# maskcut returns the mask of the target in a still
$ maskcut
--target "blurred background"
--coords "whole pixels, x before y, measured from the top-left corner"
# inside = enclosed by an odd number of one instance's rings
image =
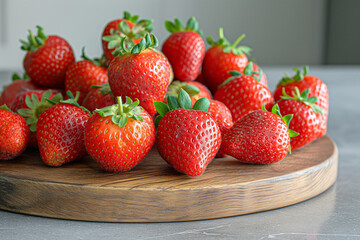
[[[219,27],[223,27],[225,36],[232,42],[244,32],[247,36],[241,43],[254,49],[250,57],[263,66],[280,66],[325,65],[329,64],[352,65],[360,64],[360,49],[359,45],[360,33],[360,0],[354,0],[213,0],[106,0],[102,1],[72,0],[0,0],[0,71],[22,71],[22,61],[25,53],[20,50],[19,39],[26,39],[29,29],[36,33],[35,25],[41,25],[48,34],[55,34],[61,36],[71,43],[78,60],[84,45],[87,53],[90,57],[97,57],[102,54],[100,36],[105,26],[109,21],[123,17],[123,11],[126,10],[135,15],[140,15],[140,19],[154,19],[154,33],[162,43],[168,35],[164,26],[164,20],[173,20],[176,16],[185,23],[189,17],[195,16],[199,23],[205,38],[210,35],[217,41]]]

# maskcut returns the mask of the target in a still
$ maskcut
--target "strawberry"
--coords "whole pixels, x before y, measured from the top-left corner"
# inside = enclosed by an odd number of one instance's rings
[[[245,46],[237,46],[239,43],[245,36],[243,33],[232,45],[224,36],[222,27],[219,30],[219,37],[220,39],[216,42],[212,40],[211,36],[207,37],[207,41],[212,47],[206,51],[202,66],[202,73],[206,84],[212,93],[215,93],[219,85],[223,83],[227,79],[231,76],[229,71],[237,71],[242,72],[248,63],[247,55],[249,55],[251,49]]]
[[[110,87],[108,83],[100,85],[93,85],[81,104],[85,107],[85,108],[92,112],[96,109],[104,108],[104,107],[113,105],[115,103],[113,95],[110,89]]]
[[[95,110],[95,114],[87,121],[85,128],[85,145],[88,153],[98,162],[102,169],[109,172],[123,172],[131,169],[142,161],[151,149],[155,140],[155,129],[153,121],[151,117],[144,109],[139,106],[139,100],[134,102],[128,97],[126,97],[126,103],[122,103],[121,97],[117,97],[118,104]]]
[[[90,90],[92,85],[99,85],[103,84],[108,83],[107,69],[104,65],[103,59],[96,59],[92,60],[86,56],[83,47],[82,53],[82,57],[84,60],[76,62],[70,65],[66,72],[65,85],[65,91],[71,91],[74,95],[78,91],[80,92],[79,103],[82,103],[86,95]]]
[[[34,84],[33,81],[31,81],[25,73],[23,77],[21,77],[15,73],[12,77],[12,81],[9,85],[5,86],[0,96],[0,105],[4,105],[4,104],[10,107],[17,94],[26,89],[38,89],[39,87]]]
[[[120,96],[128,96],[133,99],[140,99],[140,105],[151,115],[155,114],[156,110],[153,104],[154,101],[163,101],[165,96],[171,74],[171,67],[166,57],[161,53],[153,48],[153,47],[158,45],[158,39],[152,35],[147,34],[141,41],[140,43],[130,48],[126,48],[123,38],[122,51],[117,51],[117,56],[112,61],[108,69],[109,81],[110,87],[115,97]]]
[[[56,90],[28,90],[23,92],[19,93],[15,99],[11,108],[14,112],[18,112],[25,120],[30,130],[30,134],[29,147],[34,148],[38,148],[36,133],[36,126],[38,119],[39,115],[48,108],[54,104],[62,100],[62,95]],[[47,100],[49,99],[53,100],[50,102]]]
[[[288,93],[294,92],[296,87],[302,92],[307,89],[309,89],[309,97],[317,96],[318,100],[315,104],[319,106],[323,109],[322,121],[321,119],[322,124],[320,128],[321,136],[325,135],[327,128],[327,123],[329,104],[328,89],[325,83],[315,76],[311,76],[307,75],[309,69],[308,66],[304,66],[304,73],[300,73],[302,72],[296,68],[293,70],[296,72],[296,76],[290,77],[286,74],[286,76],[279,82],[275,91],[274,90],[274,95],[275,101],[280,100],[282,95],[283,89]]]
[[[258,82],[254,77],[250,77],[253,75],[252,69],[252,65],[250,63],[247,68],[242,72],[249,75],[243,75],[243,73],[235,71],[231,71],[232,76],[222,84],[214,95],[214,99],[223,102],[231,111],[234,122],[235,122],[250,112],[256,110],[261,110],[263,103],[267,109],[270,109],[274,103],[271,91],[266,87]]]
[[[282,110],[282,114],[293,114],[293,117],[289,125],[291,129],[299,133],[299,135],[291,139],[291,149],[294,150],[302,147],[308,144],[321,136],[322,136],[321,128],[323,119],[323,110],[320,106],[316,105],[318,98],[315,96],[309,98],[309,89],[304,90],[301,94],[297,86],[291,96],[286,93],[283,87],[283,94],[280,101],[279,100],[278,105]]]
[[[8,160],[20,155],[26,148],[29,140],[29,129],[24,119],[20,115],[13,112],[5,105],[0,107],[0,122],[1,120],[0,129],[0,160]]]
[[[23,44],[21,48],[27,52],[23,62],[26,73],[35,84],[45,87],[52,88],[63,88],[65,79],[66,70],[75,60],[74,54],[72,48],[66,40],[58,36],[54,35],[47,36],[41,27],[37,25],[38,31],[38,35],[35,37],[29,29],[28,42],[21,40],[19,41]]]
[[[194,81],[185,82],[179,81],[173,81],[169,86],[167,92],[167,96],[172,96],[177,97],[181,89],[183,89],[189,94],[192,101],[194,103],[201,98],[205,98],[212,99],[212,97],[211,93],[206,86],[198,82]]]
[[[174,23],[169,21],[165,21],[165,27],[171,34],[165,41],[162,47],[162,51],[169,61],[173,69],[175,79],[182,81],[192,81],[196,79],[200,72],[201,65],[205,55],[205,44],[201,36],[202,34],[199,30],[199,25],[195,18],[191,17],[184,28],[183,23],[177,18],[175,18]]]
[[[219,101],[215,100],[210,100],[210,105],[208,111],[208,112],[211,116],[217,123],[219,127],[221,132],[221,136],[223,137],[227,131],[229,131],[233,124],[232,116],[230,111],[226,106],[226,105]],[[221,146],[219,151],[216,156],[217,157],[224,157],[227,155],[222,152],[222,146]]]
[[[299,135],[288,128],[292,115],[281,116],[278,105],[274,105],[271,112],[266,111],[266,109],[253,111],[234,123],[233,127],[227,132],[223,138],[223,152],[243,162],[249,163],[264,164],[276,163],[284,159],[288,152],[291,152],[290,142],[290,138]]]
[[[145,34],[151,32],[153,28],[152,24],[152,20],[138,20],[139,16],[135,15],[133,16],[128,12],[124,10],[124,15],[122,19],[117,19],[110,22],[106,25],[103,31],[102,36],[102,44],[104,55],[107,60],[107,65],[111,62],[114,57],[112,53],[120,48],[121,42],[124,37],[126,37],[126,44],[130,44],[134,43],[136,44],[140,42],[141,38],[145,36]]]
[[[210,103],[208,99],[204,98],[197,101],[193,106],[189,95],[181,88],[178,98],[171,96],[167,98],[168,105],[162,102],[153,102],[160,115],[155,119],[158,126],[156,136],[156,142],[157,148],[162,158],[171,165],[178,171],[186,174],[191,177],[195,177],[201,175],[205,170],[210,161],[214,158],[220,147],[221,141],[221,133],[219,127],[214,119],[207,113]]]
[[[69,99],[61,102],[50,107],[40,114],[37,124],[37,137],[41,158],[46,165],[56,167],[83,157],[86,153],[84,142],[84,132],[85,124],[90,116],[90,113],[86,109],[79,106],[71,93],[72,92],[67,92]]]

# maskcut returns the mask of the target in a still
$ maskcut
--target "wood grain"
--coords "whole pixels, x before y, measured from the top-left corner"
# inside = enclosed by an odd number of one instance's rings
[[[173,170],[158,154],[154,148],[143,161],[131,171],[118,174],[104,172],[92,158],[88,157],[58,168],[48,167],[43,164],[37,152],[27,151],[18,158],[13,160],[0,162],[0,209],[21,213],[56,218],[91,221],[118,222],[158,222],[198,220],[218,218],[258,212],[283,207],[309,199],[321,193],[330,187],[336,181],[337,171],[338,150],[335,143],[326,136],[301,149],[297,150],[280,162],[272,165],[254,165],[244,164],[230,157],[213,160],[208,167],[203,175],[195,178],[190,178]]]

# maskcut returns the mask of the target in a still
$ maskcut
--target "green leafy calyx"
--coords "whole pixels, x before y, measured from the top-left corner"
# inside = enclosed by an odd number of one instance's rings
[[[133,23],[136,23],[137,19],[138,21],[139,16],[137,15],[131,15],[129,12],[125,11],[123,13],[123,19],[125,19]]]
[[[38,30],[37,34],[35,37],[30,29],[29,31],[29,34],[27,39],[28,41],[23,40],[19,40],[22,45],[21,44],[21,48],[22,50],[34,52],[35,51],[41,46],[44,44],[48,37],[44,32],[42,27],[38,26],[36,26]]]
[[[254,71],[254,66],[252,61],[249,61],[248,65],[245,67],[244,71],[244,75],[247,75],[252,77],[259,82],[261,81],[261,78],[263,73],[261,69],[260,70],[260,67],[258,71]]]
[[[290,121],[292,120],[293,116],[293,114],[289,114],[285,116],[282,116],[278,104],[276,104],[272,107],[271,112],[273,113],[280,117],[283,120],[287,127],[290,139],[299,135],[300,134],[290,129],[289,128]],[[267,108],[266,110],[265,105],[263,105],[262,108],[262,110],[267,111]],[[291,155],[291,146],[289,142],[289,152]]]
[[[210,101],[206,98],[202,98],[196,101],[194,105],[192,105],[192,102],[190,96],[184,89],[180,89],[180,91],[178,95],[178,97],[173,96],[169,96],[168,95],[167,100],[168,105],[163,102],[158,101],[154,101],[154,105],[156,109],[159,114],[155,120],[155,127],[160,122],[161,118],[165,116],[166,113],[170,112],[175,109],[179,109],[180,108],[190,110],[198,110],[202,111],[207,112],[210,106]]]
[[[140,42],[137,44],[136,45],[132,44],[127,44],[126,39],[128,38],[124,37],[122,40],[120,49],[116,49],[113,53],[114,56],[130,54],[139,54],[146,49],[157,47],[159,43],[157,38],[152,34],[147,33],[144,38],[142,38]]]
[[[278,84],[277,87],[282,86],[284,86],[290,83],[297,82],[301,81],[307,75],[309,71],[309,67],[308,66],[304,66],[303,68],[304,72],[303,73],[297,68],[292,69],[297,73],[292,77],[290,77],[286,72],[285,74],[285,78],[284,76]]]
[[[218,41],[214,41],[211,36],[208,36],[206,40],[212,46],[220,46],[224,47],[223,52],[228,53],[232,52],[233,54],[238,55],[242,55],[244,54],[249,55],[252,49],[246,46],[237,46],[245,36],[245,34],[243,34],[236,39],[234,43],[231,44],[224,36],[223,32],[223,28],[220,28],[219,31],[219,39]]]
[[[121,97],[117,97],[118,104],[117,104],[110,106],[105,107],[100,109],[97,109],[93,112],[97,112],[99,115],[103,117],[112,116],[112,119],[113,123],[114,123],[120,127],[124,127],[127,123],[129,118],[133,119],[137,121],[143,121],[143,118],[140,116],[143,110],[143,108],[139,105],[140,101],[137,99],[134,103],[131,98],[127,97],[126,98],[126,102],[122,104],[122,100]]]
[[[52,97],[50,101],[49,100],[52,94],[51,90],[47,90],[41,95],[41,99],[39,100],[37,95],[33,94],[30,95],[32,96],[26,96],[25,101],[27,108],[22,108],[17,111],[25,120],[30,129],[30,131],[35,132],[36,130],[36,126],[38,119],[38,118],[42,112],[43,112],[51,106],[58,103],[62,100],[62,96],[61,93],[59,93]]]
[[[239,76],[245,75],[253,77],[258,82],[260,82],[262,75],[263,74],[261,69],[258,70],[260,71],[254,71],[253,68],[253,63],[251,62],[249,62],[247,66],[245,68],[243,72],[236,71],[234,70],[229,72],[231,75],[231,77],[230,77],[223,82],[223,83],[218,86],[218,88],[220,88],[230,82],[234,79]]]
[[[102,95],[111,94],[109,95],[113,96],[113,94],[111,90],[110,85],[107,83],[103,83],[105,84],[97,85],[92,85],[91,88],[98,88]]]
[[[153,20],[138,20],[139,16],[133,16],[128,12],[124,11],[124,20],[119,22],[117,29],[110,29],[110,35],[103,36],[103,40],[108,42],[108,49],[117,49],[121,47],[121,43],[124,37],[126,37],[126,44],[129,48],[134,44],[133,39],[138,39],[144,37],[148,33],[150,33],[153,29],[152,24]],[[130,27],[127,21],[129,21],[135,24],[133,27]]]
[[[300,93],[300,89],[299,91],[298,87],[295,87],[293,93],[292,91],[292,96],[288,95],[285,91],[285,88],[282,89],[282,94],[281,99],[286,100],[294,100],[302,102],[306,105],[310,106],[314,112],[314,113],[324,115],[324,110],[320,106],[316,105],[316,102],[318,102],[318,98],[319,97],[315,96],[309,98],[309,89],[305,89],[304,91]]]
[[[21,80],[25,80],[29,79],[29,77],[25,72],[22,77],[17,73],[14,73],[12,76],[12,81]]]
[[[66,93],[66,94],[68,97],[69,98],[65,100],[61,100],[60,103],[65,103],[74,105],[80,108],[84,111],[90,114],[92,113],[88,110],[88,109],[83,106],[81,106],[78,102],[78,100],[80,96],[80,92],[78,91],[76,91],[76,96],[74,97],[71,91],[68,90]],[[49,100],[47,100],[51,102],[52,100],[53,99]]]
[[[14,113],[13,112],[9,107],[8,109],[8,107],[5,103],[4,105],[2,105],[1,104],[0,109]]]
[[[190,31],[197,32],[200,36],[204,35],[201,33],[203,32],[199,30],[199,24],[196,20],[195,17],[191,17],[190,20],[189,18],[185,27],[182,22],[177,18],[174,19],[174,22],[169,21],[165,21],[165,28],[171,33],[181,32],[186,31]]]
[[[153,20],[143,19],[138,21],[139,17],[138,15],[131,15],[129,12],[125,11],[124,12],[123,19],[127,20],[130,22],[134,23],[135,25],[134,27],[140,28],[138,29],[133,29],[137,31],[138,31],[141,29],[143,29],[147,31],[147,32],[151,32],[153,29],[153,25],[152,27]],[[119,29],[121,30],[120,27]]]

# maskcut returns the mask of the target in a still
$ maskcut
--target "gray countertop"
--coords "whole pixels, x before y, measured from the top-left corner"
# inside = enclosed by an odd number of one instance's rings
[[[311,239],[360,239],[360,154],[358,150],[360,146],[360,66],[345,67],[339,66],[332,66],[320,67],[312,66],[309,74],[317,76],[327,84],[330,92],[330,109],[327,134],[335,141],[339,149],[339,167],[338,178],[334,186],[318,196],[307,201],[290,206],[274,210],[241,216],[202,221],[167,223],[109,223],[87,222],[55,219],[18,214],[0,210],[0,240],[17,239],[87,239],[158,239]],[[273,90],[278,80],[287,72],[292,75],[292,67],[263,67],[268,77],[270,90]],[[0,85],[10,82],[10,73],[0,73]]]

